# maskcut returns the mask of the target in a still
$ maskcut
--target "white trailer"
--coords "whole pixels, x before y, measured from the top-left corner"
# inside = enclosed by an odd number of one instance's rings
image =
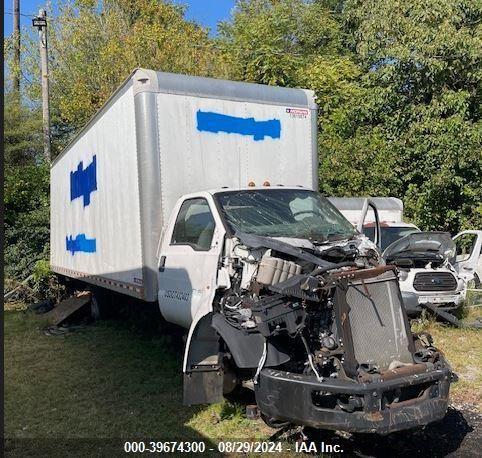
[[[369,197],[377,209],[380,222],[393,223],[398,223],[403,222],[403,203],[400,199],[393,197]],[[359,223],[366,198],[362,197],[329,197],[330,202],[334,204],[341,213],[355,226]],[[375,216],[373,210],[368,210],[363,223],[375,223]]]
[[[58,274],[84,281],[96,296],[101,287],[148,301],[157,301],[165,319],[189,329],[184,356],[184,402],[188,404],[216,402],[240,385],[252,389],[264,420],[273,427],[285,422],[352,431],[385,433],[428,423],[444,416],[448,401],[450,369],[438,352],[415,352],[426,344],[412,335],[401,301],[396,269],[383,263],[375,245],[357,231],[328,200],[317,193],[317,121],[314,94],[309,90],[281,88],[187,76],[137,69],[54,162],[51,174],[51,266]]]

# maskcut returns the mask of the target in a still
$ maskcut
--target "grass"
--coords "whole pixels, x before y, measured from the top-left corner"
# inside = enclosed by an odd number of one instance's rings
[[[212,406],[182,407],[182,382],[181,367],[183,342],[181,336],[171,333],[164,334],[140,327],[135,323],[119,320],[101,321],[80,331],[62,336],[46,336],[42,330],[45,324],[38,316],[18,311],[5,311],[5,438],[116,438],[120,437],[168,439],[216,439],[229,438],[256,440],[268,437],[273,432],[260,421],[251,421],[246,419],[240,406],[224,402]]]
[[[115,319],[92,324],[77,332],[61,336],[47,336],[42,332],[46,322],[40,317],[16,308],[4,313],[5,347],[5,437],[21,439],[36,438],[56,439],[69,438],[146,438],[160,440],[202,440],[213,443],[223,439],[266,440],[275,432],[259,420],[246,420],[242,407],[226,401],[215,405],[187,407],[182,405],[182,384],[181,363],[184,343],[180,334],[172,331],[170,327],[163,329],[158,320],[147,325],[128,319]],[[468,403],[482,411],[482,335],[481,331],[448,327],[429,320],[424,320],[416,325],[417,330],[425,329],[433,335],[436,345],[443,350],[461,380],[452,386],[451,397],[456,404]]]
[[[415,332],[424,330],[430,333],[434,339],[434,343],[445,355],[460,380],[451,386],[451,401],[456,404],[468,404],[478,412],[482,412],[482,330],[462,328],[446,325],[424,317],[412,327]],[[471,323],[482,315],[482,307],[467,308],[463,322]]]

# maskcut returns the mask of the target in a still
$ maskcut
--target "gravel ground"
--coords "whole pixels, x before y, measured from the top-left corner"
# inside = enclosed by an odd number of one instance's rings
[[[448,410],[445,418],[440,421],[418,429],[391,434],[387,436],[380,436],[357,434],[344,436],[336,433],[304,431],[308,436],[308,440],[323,441],[327,444],[340,444],[343,455],[365,457],[384,457],[388,456],[405,457],[470,457],[481,457],[482,435],[482,415],[478,413],[469,406],[451,406]]]

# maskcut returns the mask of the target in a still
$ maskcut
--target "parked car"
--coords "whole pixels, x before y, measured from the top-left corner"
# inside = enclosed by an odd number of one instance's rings
[[[387,247],[383,253],[383,257],[387,263],[396,265],[399,270],[399,278],[401,291],[407,295],[412,293],[418,297],[418,304],[429,303],[438,305],[446,309],[455,308],[462,304],[466,296],[466,282],[459,275],[456,267],[455,244],[448,232],[415,232],[399,239]]]
[[[403,204],[401,200],[393,197],[372,197],[368,198],[350,197],[346,198],[330,197],[329,199],[347,219],[377,245],[385,262],[396,264],[399,270],[400,287],[406,308],[411,313],[419,313],[421,309],[420,304],[429,303],[435,304],[446,310],[457,308],[464,303],[468,286],[479,287],[482,276],[481,267],[482,231],[464,231],[456,235],[452,241],[450,234],[437,232],[422,232],[417,226],[403,221]]]
[[[482,246],[482,231],[471,230],[461,232],[452,238],[449,233],[439,232],[416,232],[402,238],[388,246],[383,253],[383,257],[387,263],[393,263],[399,267],[400,288],[404,297],[404,302],[409,313],[417,313],[421,311],[420,304],[430,303],[436,305],[445,310],[455,309],[462,305],[466,299],[467,289],[480,287],[482,260],[481,250]]]

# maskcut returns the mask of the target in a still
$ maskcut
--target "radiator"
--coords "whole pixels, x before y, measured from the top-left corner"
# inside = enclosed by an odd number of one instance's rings
[[[381,370],[386,370],[392,361],[399,361],[403,363],[413,363],[413,358],[410,349],[409,341],[410,331],[406,328],[398,282],[392,270],[375,277],[363,281],[354,281],[350,283],[345,296],[349,309],[348,313],[352,336],[354,357],[359,364],[373,364]]]

